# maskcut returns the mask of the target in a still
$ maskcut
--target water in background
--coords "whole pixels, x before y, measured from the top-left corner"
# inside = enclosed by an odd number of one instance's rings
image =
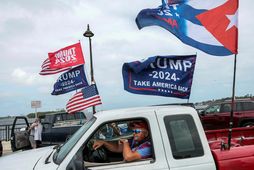
[[[0,117],[0,126],[3,125],[12,125],[15,118],[5,118],[1,119]],[[35,120],[33,118],[31,119],[30,117],[28,120],[29,123],[31,123]]]
[[[4,119],[0,119],[0,125],[9,125],[13,123],[14,119],[15,118],[2,118]]]
[[[10,136],[12,125],[15,118],[2,118],[4,119],[0,119],[0,140],[5,140],[7,135],[5,134],[8,133],[9,133],[9,137]],[[20,124],[24,124],[22,125],[17,125],[16,128],[19,127],[17,128],[25,127],[25,121],[19,121],[16,123]],[[33,119],[28,119],[28,122],[31,123],[35,120]]]

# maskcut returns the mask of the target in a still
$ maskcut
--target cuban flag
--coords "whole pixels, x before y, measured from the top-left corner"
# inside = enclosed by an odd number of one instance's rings
[[[238,4],[239,4],[238,0],[169,0],[167,1],[163,0],[162,5],[157,8],[153,9],[145,9],[140,12],[136,18],[136,22],[139,29],[142,29],[143,27],[156,25],[164,28],[172,33],[177,37],[184,43],[200,50],[211,55],[220,56],[225,56],[239,53],[238,52]]]

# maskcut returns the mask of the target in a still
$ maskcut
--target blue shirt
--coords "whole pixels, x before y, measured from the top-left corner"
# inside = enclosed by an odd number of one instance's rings
[[[152,157],[152,145],[150,141],[148,140],[140,144],[139,143],[135,144],[135,141],[132,139],[130,143],[131,150],[134,152],[136,151],[141,155],[142,159],[148,158]]]

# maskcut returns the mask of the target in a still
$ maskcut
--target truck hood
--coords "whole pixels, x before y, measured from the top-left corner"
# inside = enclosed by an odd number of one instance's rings
[[[9,170],[19,169],[22,170],[32,170],[40,158],[46,154],[49,154],[51,150],[52,152],[52,147],[43,147],[45,148],[34,149],[26,151],[15,153],[1,157],[0,160],[0,169]]]

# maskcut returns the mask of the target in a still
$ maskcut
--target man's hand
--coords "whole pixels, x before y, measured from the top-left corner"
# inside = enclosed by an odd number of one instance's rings
[[[119,143],[124,144],[124,143],[128,143],[128,140],[126,139],[119,139]]]
[[[104,141],[98,140],[96,141],[95,141],[93,145],[93,149],[96,150],[102,146],[104,145]]]

